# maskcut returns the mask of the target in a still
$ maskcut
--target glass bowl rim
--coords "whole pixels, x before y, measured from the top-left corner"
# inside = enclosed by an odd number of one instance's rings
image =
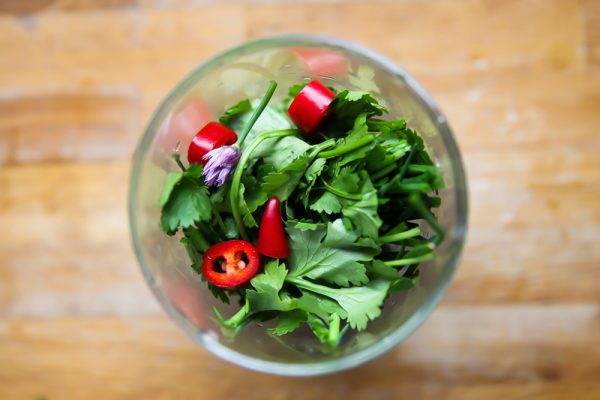
[[[242,367],[274,375],[291,376],[311,376],[337,372],[354,367],[376,358],[404,340],[418,328],[432,312],[443,296],[455,272],[466,238],[468,207],[466,180],[462,159],[452,132],[444,116],[431,96],[410,74],[390,59],[359,44],[331,36],[308,34],[287,34],[265,37],[248,41],[230,48],[199,64],[172,88],[155,111],[135,149],[129,183],[128,200],[128,213],[132,245],[143,275],[152,292],[169,316],[190,336],[210,352],[225,360]],[[209,334],[201,332],[182,314],[178,311],[158,285],[151,273],[139,243],[135,206],[137,198],[137,183],[141,171],[143,158],[140,150],[147,146],[168,108],[182,90],[192,85],[198,76],[218,65],[221,61],[244,50],[271,46],[278,45],[283,47],[298,46],[308,46],[337,48],[360,55],[403,81],[411,92],[422,101],[426,112],[437,125],[445,148],[450,157],[455,185],[457,222],[454,228],[455,235],[447,237],[453,242],[449,247],[451,254],[436,285],[431,289],[433,294],[401,326],[378,341],[362,349],[336,359],[320,361],[313,363],[288,363],[259,359],[240,353],[221,344]]]

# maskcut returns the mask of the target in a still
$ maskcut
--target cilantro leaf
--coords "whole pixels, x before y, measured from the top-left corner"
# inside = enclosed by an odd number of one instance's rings
[[[342,318],[347,318],[347,314],[345,311],[337,302],[326,297],[311,293],[310,291],[302,291],[302,296],[296,300],[298,308],[318,316],[323,320],[327,320],[332,313],[336,313]]]
[[[268,194],[261,189],[257,178],[248,174],[244,174],[241,180],[241,183],[244,187],[244,200],[246,204],[248,213],[253,213],[262,205],[267,202],[268,198]]]
[[[319,212],[324,212],[330,214],[339,213],[342,209],[342,205],[335,195],[327,191],[326,191],[316,200],[309,206],[310,209]]]
[[[162,193],[160,198],[159,205],[161,208],[165,206],[171,195],[176,184],[180,182],[183,177],[183,173],[176,173],[172,172],[167,175],[166,181],[164,185]]]
[[[381,313],[381,306],[387,295],[388,290],[390,286],[390,282],[380,279],[371,280],[367,285],[344,288],[333,288],[308,281],[304,279],[290,278],[290,282],[294,283],[298,287],[303,291],[305,290],[325,296],[334,300],[346,311],[348,322],[353,329],[362,330],[366,328],[368,321],[378,317]]]
[[[278,321],[276,326],[269,331],[276,336],[281,336],[292,332],[298,328],[302,323],[306,322],[307,318],[307,312],[297,309],[290,311],[281,313],[278,318]]]
[[[249,302],[251,311],[262,311],[273,310],[282,311],[289,311],[295,308],[295,300],[286,292],[280,292],[282,288],[287,274],[287,270],[284,264],[279,264],[278,260],[273,260],[265,265],[264,272],[255,276],[250,282],[254,290],[250,289],[246,291],[246,297]]]
[[[332,115],[330,118],[339,126],[347,126],[349,121],[354,121],[361,114],[365,113],[367,117],[378,116],[389,111],[367,92],[359,91],[353,91],[345,90],[338,93],[332,102]]]
[[[267,105],[255,123],[241,146],[242,153],[252,144],[257,135],[269,131],[295,128],[294,126],[284,113],[280,112]],[[266,156],[272,153],[274,144],[277,143],[278,139],[269,139],[260,144],[252,153],[250,160],[255,160]],[[229,127],[237,132],[241,132],[247,124],[252,116],[252,112],[248,112],[241,115],[237,118],[231,121]],[[251,101],[252,109],[256,108],[260,100]]]
[[[323,172],[325,168],[327,160],[324,158],[316,158],[309,166],[305,172],[304,177],[306,181],[306,186],[304,189],[304,193],[302,197],[302,203],[305,209],[309,207],[310,198],[310,194],[318,178]]]
[[[289,164],[279,172],[273,172],[264,177],[261,189],[269,196],[277,196],[281,202],[287,200],[287,199],[297,186],[307,167],[307,156],[302,156]]]
[[[352,223],[356,230],[363,236],[369,237],[374,239],[378,237],[378,232],[383,223],[378,214],[378,200],[377,193],[372,184],[366,171],[361,171],[360,177],[363,182],[361,191],[362,197],[359,201],[346,200],[342,200],[343,207],[341,211],[343,216],[347,217]]]
[[[186,171],[176,175],[172,174],[167,178],[167,185],[161,196],[160,204],[162,205],[161,216],[161,227],[163,231],[169,235],[173,235],[179,227],[187,228],[198,222],[210,220],[212,210],[207,188],[200,179],[202,172],[202,168],[194,164]]]
[[[286,137],[275,139],[269,142],[270,146],[268,150],[269,152],[264,157],[264,162],[270,164],[276,170],[281,170],[297,159],[311,147],[308,143],[294,136],[286,136]]]
[[[366,262],[372,260],[374,255],[378,252],[377,246],[373,246],[372,242],[357,240],[358,236],[346,230],[341,220],[339,219],[327,225],[327,232],[323,229],[317,229],[313,231],[302,231],[290,225],[287,230],[290,237],[289,277],[295,278],[304,276],[314,279],[320,279],[339,286],[359,285],[368,282],[365,266],[360,262]]]
[[[225,110],[224,114],[219,118],[219,122],[225,125],[229,125],[230,121],[242,114],[249,112],[252,108],[251,102],[247,98],[239,102],[233,106]]]
[[[295,228],[302,231],[306,231],[308,230],[313,231],[317,229],[322,229],[326,227],[326,224],[321,222],[314,222],[310,220],[298,220],[288,219],[288,223],[293,224]]]
[[[348,167],[341,169],[339,173],[335,176],[330,185],[341,192],[345,192],[350,194],[358,192],[359,187],[359,182],[360,180],[359,175],[352,171],[352,169]]]
[[[340,140],[340,147],[350,147],[355,143],[364,143],[366,138],[372,139],[362,145],[357,147],[352,151],[345,154],[341,157],[340,165],[344,165],[356,160],[363,160],[369,152],[375,147],[376,143],[374,140],[375,136],[368,132],[368,128],[366,120],[367,116],[367,113],[361,113],[355,120],[353,128],[346,137]]]

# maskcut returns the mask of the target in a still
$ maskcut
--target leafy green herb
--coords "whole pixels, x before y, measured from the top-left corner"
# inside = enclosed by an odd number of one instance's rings
[[[219,119],[219,122],[222,124],[228,125],[233,119],[251,110],[252,108],[251,102],[247,98],[239,102],[235,105],[227,109],[224,113]]]
[[[291,253],[289,261],[290,267],[289,276],[296,278],[307,277],[313,279],[320,279],[339,286],[360,285],[368,282],[364,262],[370,261],[378,251],[377,247],[373,242],[358,238],[356,234],[347,231],[339,219],[328,224],[327,229],[316,229],[312,231],[302,231],[292,226],[287,228],[290,239],[290,247]]]
[[[285,260],[268,259],[263,270],[245,286],[232,290],[221,289],[207,283],[214,297],[229,303],[232,295],[239,295],[241,308],[226,320],[215,308],[216,318],[228,336],[233,337],[249,324],[259,321],[274,320],[269,332],[275,336],[285,336],[305,325],[323,345],[323,349],[337,347],[348,330],[362,331],[380,314],[386,298],[400,291],[408,291],[410,300],[420,292],[418,284],[421,268],[434,257],[435,250],[444,238],[444,232],[432,209],[441,205],[439,192],[445,185],[439,169],[433,162],[421,137],[402,120],[386,119],[387,108],[368,92],[344,90],[336,94],[329,116],[320,133],[324,141],[309,140],[293,126],[286,114],[288,104],[306,84],[302,83],[289,88],[289,97],[271,106],[266,105],[277,84],[272,84],[263,100],[243,100],[226,110],[219,120],[247,139],[239,144],[242,154],[230,182],[219,188],[207,188],[202,181],[202,166],[194,165],[167,176],[160,200],[162,229],[171,236],[179,231],[194,270],[201,274],[203,253],[213,244],[233,238],[256,242],[259,221],[268,197],[277,196],[282,202],[291,255]],[[359,70],[353,81],[374,92],[378,89],[370,83],[372,71]]]
[[[178,173],[172,173],[168,175],[165,187],[161,196],[160,205],[162,207],[161,220],[161,227],[166,234],[173,235],[179,227],[188,228],[196,223],[209,220],[211,216],[211,204],[208,194],[208,190],[201,180],[202,168],[196,165],[192,165],[187,171]]]

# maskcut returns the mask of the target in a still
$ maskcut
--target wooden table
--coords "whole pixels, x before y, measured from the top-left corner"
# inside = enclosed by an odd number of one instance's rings
[[[0,399],[166,399],[171,398],[244,399],[600,399],[600,2],[592,0],[336,1],[82,0],[0,0],[0,335]],[[362,43],[400,62],[432,92],[449,118],[464,154],[470,185],[470,230],[462,264],[448,294],[430,319],[408,340],[374,362],[350,371],[318,378],[294,379],[252,373],[217,359],[191,341],[168,320],[144,284],[130,247],[125,205],[130,156],[145,122],[166,91],[196,64],[227,47],[263,35],[300,31],[331,34]]]

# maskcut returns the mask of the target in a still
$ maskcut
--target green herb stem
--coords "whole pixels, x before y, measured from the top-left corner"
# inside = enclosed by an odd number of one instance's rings
[[[394,163],[388,165],[372,175],[372,177],[371,177],[373,181],[376,181],[382,178],[392,172],[397,168],[397,166],[394,161]]]
[[[398,233],[397,234],[387,235],[382,236],[379,238],[381,242],[387,243],[396,242],[400,241],[417,236],[421,234],[421,232],[419,227],[415,227],[415,228]]]
[[[321,153],[324,150],[335,145],[335,140],[333,139],[329,139],[318,144],[314,145],[309,156],[310,161],[311,160]]]
[[[283,130],[278,130],[265,132],[256,137],[255,139],[242,154],[234,172],[231,182],[230,197],[231,210],[239,233],[244,240],[248,241],[249,237],[244,226],[239,206],[240,184],[243,171],[252,153],[264,140],[293,135],[299,130],[295,129],[285,129]]]
[[[214,206],[213,208],[213,212],[217,223],[221,229],[224,234],[226,230],[226,228],[219,212]]]
[[[440,243],[444,237],[444,231],[441,227],[437,221],[435,217],[427,208],[423,203],[421,196],[417,193],[413,193],[408,199],[410,203],[419,213],[423,219],[427,221],[437,234],[433,241],[436,245]]]
[[[397,179],[402,179],[404,175],[414,156],[415,153],[414,146],[410,151],[397,176],[400,177]]]
[[[190,241],[194,248],[198,249],[202,251],[206,251],[210,246],[210,245],[205,239],[202,234],[193,228],[189,229],[184,229],[184,235],[189,238]]]
[[[250,306],[247,297],[244,306],[237,311],[233,316],[226,320],[222,316],[216,307],[213,307],[213,310],[219,321],[222,326],[228,328],[236,328],[241,325],[250,311]]]
[[[266,107],[272,96],[277,87],[277,83],[275,81],[271,81],[269,87],[260,102],[250,119],[244,130],[239,137],[238,141],[236,143],[237,146],[240,147],[251,130],[255,123],[262,113]]]
[[[301,278],[296,278],[288,275],[285,280],[290,283],[291,283],[300,288],[319,294],[327,296],[334,295],[336,294],[337,290],[333,288],[327,286],[316,284]]]
[[[399,156],[392,156],[382,163],[382,165],[376,170],[372,171],[373,174],[377,174],[385,168],[389,167],[391,165],[395,165],[395,163],[403,157],[404,157],[405,153],[403,153]],[[386,174],[381,175],[385,177]]]
[[[368,135],[360,138],[347,144],[345,144],[335,149],[323,152],[318,155],[321,158],[331,158],[340,156],[349,153],[369,144],[375,139],[374,135]]]
[[[181,157],[179,153],[178,152],[174,152],[173,155],[172,155],[176,163],[180,168],[182,171],[183,172],[187,171],[181,160]]]
[[[334,347],[337,343],[340,336],[340,318],[338,314],[334,312],[331,316],[329,322],[328,343]]]
[[[431,188],[429,184],[420,182],[418,183],[400,183],[394,186],[394,189],[401,192],[420,192],[427,193],[431,191]]]
[[[341,191],[330,185],[326,182],[323,179],[323,183],[328,191],[337,196],[340,197],[350,200],[358,201],[362,200],[363,196],[364,195],[358,194],[352,194],[345,192]]]
[[[434,256],[432,252],[430,252],[423,255],[417,257],[401,259],[397,260],[389,261],[385,261],[384,264],[391,267],[404,266],[409,265],[416,264],[433,259]]]

